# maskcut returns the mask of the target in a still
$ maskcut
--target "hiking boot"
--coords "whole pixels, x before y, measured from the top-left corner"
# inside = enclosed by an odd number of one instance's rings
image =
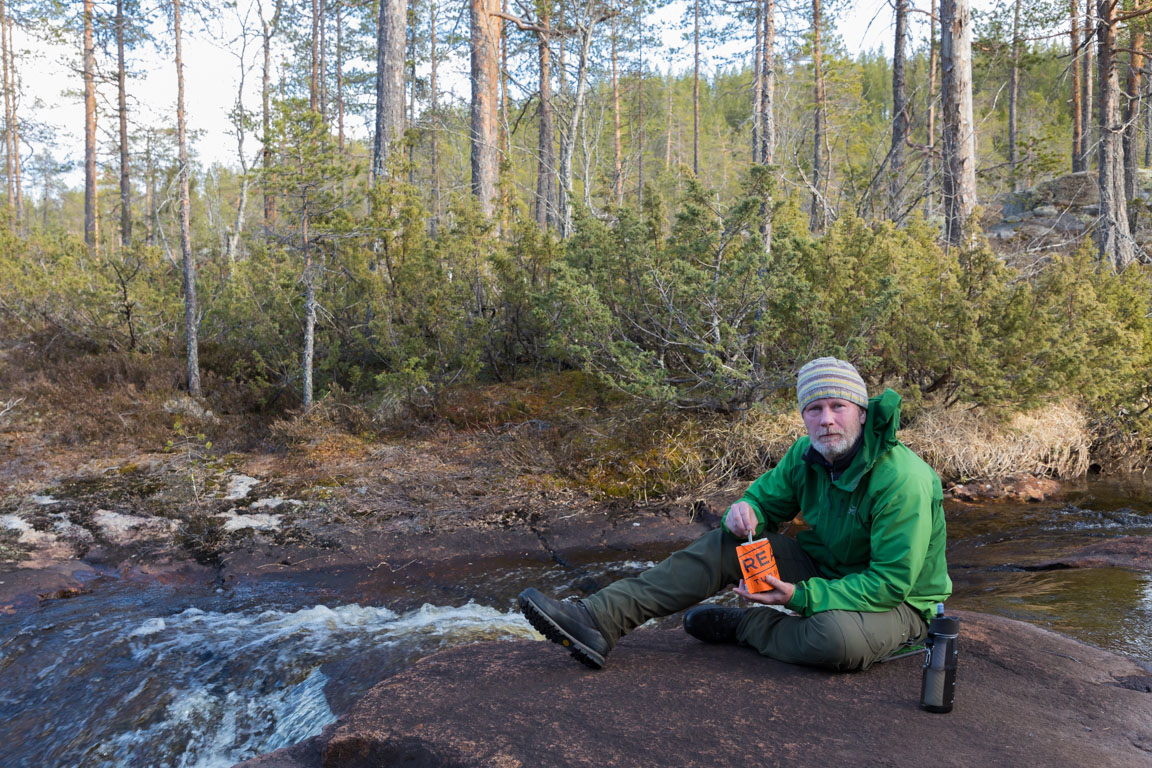
[[[580,601],[560,601],[550,598],[532,587],[523,591],[518,598],[520,610],[534,628],[548,639],[569,649],[571,656],[592,669],[602,669],[610,649],[609,644],[585,606]]]
[[[685,631],[701,641],[709,643],[734,643],[738,642],[737,633],[741,622],[748,610],[728,606],[710,605],[700,605],[690,609],[685,613],[683,624]]]

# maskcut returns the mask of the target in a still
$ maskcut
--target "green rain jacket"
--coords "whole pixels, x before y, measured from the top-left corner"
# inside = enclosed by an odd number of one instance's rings
[[[756,536],[800,515],[810,528],[797,534],[797,542],[819,567],[824,577],[799,582],[787,607],[805,616],[830,609],[880,613],[907,601],[929,621],[938,602],[943,602],[953,591],[945,560],[946,537],[941,483],[935,471],[896,438],[901,397],[890,389],[870,400],[861,447],[849,466],[833,481],[827,468],[802,459],[811,444],[807,435],[796,442],[775,468],[759,477],[740,499],[750,504],[759,519]]]

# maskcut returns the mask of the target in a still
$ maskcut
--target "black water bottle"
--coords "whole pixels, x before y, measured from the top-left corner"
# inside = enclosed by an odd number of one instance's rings
[[[959,626],[959,617],[943,616],[943,603],[937,605],[937,616],[930,622],[926,643],[926,654],[923,667],[921,701],[921,706],[927,711],[937,713],[946,713],[953,710],[958,652],[957,642]]]

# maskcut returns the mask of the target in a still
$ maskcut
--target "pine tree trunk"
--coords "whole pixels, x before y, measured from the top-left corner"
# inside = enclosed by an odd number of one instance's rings
[[[693,174],[699,177],[699,96],[700,74],[700,27],[699,22],[700,0],[694,0],[694,54],[693,77]]]
[[[1010,179],[1010,189],[1015,192],[1018,187],[1017,126],[1017,111],[1019,87],[1019,74],[1021,42],[1020,37],[1020,16],[1021,0],[1015,0],[1014,10],[1012,50],[1012,66],[1010,74],[1008,116],[1008,155]]]
[[[436,0],[430,0],[430,57],[431,61],[430,84],[431,119],[430,129],[431,139],[431,172],[433,203],[433,213],[430,223],[430,232],[434,237],[437,232],[441,210],[441,196],[439,156],[439,118],[438,95],[438,54],[437,37],[438,11]]]
[[[485,217],[494,214],[498,177],[498,128],[497,123],[499,52],[498,48],[500,21],[495,14],[497,7],[496,0],[470,0],[471,22],[471,148],[472,191]]]
[[[93,37],[93,0],[84,0],[83,17],[84,15],[83,66],[85,116],[85,196],[84,200],[85,220],[84,226],[85,242],[90,253],[95,253],[98,240],[97,177],[96,152],[96,108],[95,59]],[[174,0],[178,8],[179,0]]]
[[[1124,112],[1124,134],[1123,139],[1125,192],[1126,200],[1135,200],[1137,185],[1137,142],[1142,90],[1142,72],[1144,65],[1144,56],[1143,49],[1146,33],[1138,27],[1132,27],[1130,34],[1129,65],[1126,84],[1126,98]],[[1135,232],[1136,221],[1134,216],[1130,222],[1131,232]]]
[[[408,60],[410,64],[410,85],[408,89],[409,97],[408,102],[407,125],[416,125],[416,95],[417,83],[416,60],[416,44],[417,28],[413,25],[408,30]],[[407,142],[408,164],[408,184],[415,186],[416,182],[415,142]]]
[[[336,103],[338,134],[338,150],[343,153],[345,146],[344,115],[345,107],[343,89],[343,16],[343,1],[336,3],[335,13],[336,33]]]
[[[1076,173],[1085,171],[1083,121],[1081,101],[1082,95],[1082,78],[1081,61],[1084,54],[1080,48],[1082,43],[1080,35],[1079,22],[1078,0],[1070,0],[1070,46],[1073,56],[1070,64],[1071,84],[1071,103],[1073,130],[1072,145],[1072,172]]]
[[[616,19],[614,15],[611,21],[611,73],[612,101],[614,136],[614,194],[617,206],[621,206],[623,202],[623,178],[620,103],[617,54],[617,34]]]
[[[924,213],[926,217],[933,215],[936,181],[936,114],[938,58],[938,43],[937,32],[939,24],[937,14],[937,0],[931,0],[930,10],[929,73],[929,85],[927,99],[926,153],[924,191]]]
[[[308,201],[304,202],[301,221],[302,243],[304,259],[305,311],[304,347],[302,358],[302,407],[306,411],[313,405],[313,376],[316,312],[315,270],[310,244]]]
[[[327,82],[327,66],[326,61],[327,47],[326,43],[327,21],[327,0],[319,0],[319,17],[318,21],[319,37],[318,47],[319,51],[318,79],[319,101],[319,111],[327,126],[328,105]]]
[[[6,200],[9,216],[9,226],[14,229],[16,201],[14,165],[16,161],[17,148],[14,140],[13,123],[13,102],[12,80],[9,68],[9,44],[7,35],[8,15],[5,2],[0,0],[0,68],[2,68],[2,81],[4,93],[4,134],[5,144]]]
[[[1094,143],[1094,127],[1093,112],[1095,108],[1094,91],[1096,72],[1094,39],[1096,34],[1094,0],[1085,0],[1085,16],[1083,56],[1081,60],[1082,70],[1082,88],[1081,109],[1083,170],[1088,171],[1092,147]]]
[[[757,0],[755,11],[755,21],[754,50],[752,59],[753,67],[753,86],[752,111],[753,115],[752,132],[752,163],[762,163],[761,150],[761,131],[763,92],[763,69],[761,64],[762,60],[764,24],[763,19],[763,4]]]
[[[24,214],[24,204],[22,192],[22,165],[20,157],[20,123],[17,112],[19,89],[19,80],[16,67],[15,52],[12,36],[13,23],[11,14],[8,14],[6,26],[9,76],[9,80],[12,97],[12,116],[11,127],[13,151],[13,171],[15,178],[16,220],[17,230],[23,230]]]
[[[969,219],[976,205],[975,157],[975,137],[973,117],[971,51],[971,18],[968,0],[942,0],[941,5],[944,129],[943,178],[946,236],[947,241],[954,245],[966,245],[969,240]]]
[[[1096,240],[1101,260],[1108,260],[1117,272],[1124,270],[1136,258],[1130,234],[1124,186],[1123,139],[1123,124],[1121,119],[1119,74],[1115,54],[1117,17],[1117,10],[1113,0],[1097,0],[1097,30],[1098,60],[1100,85],[1098,178],[1100,205],[1100,217],[1096,232]]]
[[[117,78],[118,82],[118,98],[120,145],[120,192],[121,214],[121,238],[125,248],[131,244],[131,195],[128,128],[126,96],[126,85],[124,11],[124,0],[117,0],[116,19],[116,29],[118,64]]]
[[[825,189],[826,188],[824,154],[825,88],[822,67],[822,46],[821,37],[822,17],[820,0],[812,0],[812,8],[814,99],[813,153],[812,195],[810,217],[810,229],[814,232],[822,232],[826,224],[826,212]]]
[[[181,0],[173,0],[175,59],[177,78],[177,132],[179,179],[179,222],[183,272],[188,378],[188,391],[191,396],[198,397],[201,393],[200,373],[198,361],[198,309],[196,291],[196,266],[191,246],[190,225],[190,186],[184,103],[184,81],[182,57]]]
[[[893,90],[893,117],[892,138],[889,159],[889,170],[890,176],[888,214],[891,220],[898,221],[902,214],[902,202],[904,149],[908,134],[908,113],[906,99],[906,66],[907,24],[909,0],[896,0],[895,9],[895,29],[892,84]]]
[[[573,101],[571,114],[564,138],[560,157],[558,201],[560,235],[565,238],[570,235],[572,230],[573,160],[586,97],[589,65],[589,56],[593,33],[593,21],[589,19],[585,24],[579,27],[581,47],[579,53],[576,90]]]
[[[270,88],[271,68],[271,39],[278,26],[281,7],[281,0],[277,0],[271,21],[264,19],[262,3],[258,5],[258,11],[261,19],[263,50],[262,88],[261,92],[262,104],[262,165],[264,174],[270,174],[272,165],[271,126],[271,92]],[[266,233],[275,226],[276,212],[275,196],[268,191],[272,186],[272,179],[265,177],[263,181],[263,223]]]
[[[551,62],[548,33],[537,32],[539,72],[538,137],[538,159],[535,204],[535,220],[542,229],[555,226],[556,188],[555,128],[551,88]],[[549,29],[548,1],[538,3],[540,26],[545,29]]]
[[[774,54],[775,32],[775,0],[763,0],[763,19],[764,29],[762,38],[761,59],[759,66],[762,72],[762,99],[759,105],[761,130],[761,143],[760,152],[761,162],[766,165],[773,165],[776,136],[774,111],[775,103],[775,63]],[[761,203],[761,241],[766,255],[771,253],[772,221],[771,210],[773,201],[770,191]]]
[[[377,29],[377,59],[375,131],[373,150],[372,175],[376,184],[383,180],[391,145],[403,136],[405,111],[405,87],[404,83],[407,7],[407,0],[381,0],[379,10]]]

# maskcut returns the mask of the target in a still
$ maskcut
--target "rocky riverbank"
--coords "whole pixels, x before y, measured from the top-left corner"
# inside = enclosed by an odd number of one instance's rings
[[[919,710],[920,666],[916,658],[900,659],[857,674],[836,674],[779,663],[733,646],[706,646],[676,630],[641,630],[622,640],[604,671],[589,672],[549,644],[517,641],[475,645],[437,654],[377,685],[344,716],[310,741],[240,764],[246,768],[315,768],[393,765],[446,766],[713,766],[717,765],[860,766],[910,766],[931,763],[943,766],[1002,765],[1045,767],[1066,764],[1124,768],[1152,763],[1152,673],[1128,659],[1016,621],[962,612],[961,650],[955,711],[944,716]]]

